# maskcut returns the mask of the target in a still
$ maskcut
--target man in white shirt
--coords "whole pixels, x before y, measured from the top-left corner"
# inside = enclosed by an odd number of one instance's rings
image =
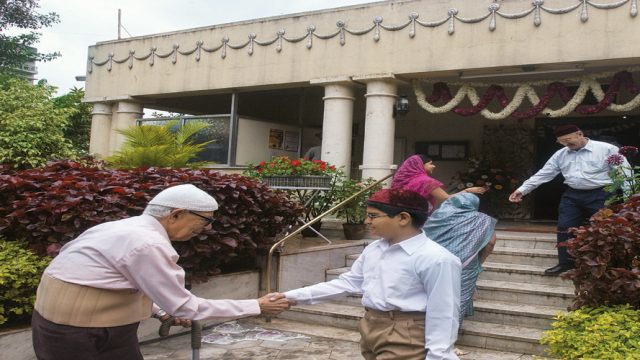
[[[156,195],[149,203],[141,216],[101,224],[87,230],[74,240],[66,244],[45,270],[38,288],[32,321],[33,346],[38,359],[57,360],[69,359],[132,360],[142,359],[136,333],[139,322],[151,316],[152,312],[163,320],[171,316],[177,318],[179,324],[189,326],[191,320],[258,315],[262,313],[274,315],[288,308],[290,303],[280,295],[272,294],[253,300],[210,300],[197,297],[185,289],[185,272],[177,263],[179,256],[171,245],[171,241],[186,241],[203,230],[210,228],[214,212],[218,207],[216,200],[205,192],[190,184],[169,187]]]
[[[612,182],[608,174],[611,167],[607,162],[608,156],[618,153],[618,148],[608,143],[591,140],[585,137],[580,129],[575,125],[565,125],[557,127],[554,131],[558,143],[565,146],[551,156],[542,169],[528,179],[515,191],[509,197],[510,201],[516,203],[521,201],[523,197],[542,184],[552,180],[560,173],[564,176],[566,188],[561,198],[558,210],[557,241],[559,243],[569,240],[568,228],[581,226],[596,212],[603,207],[607,198],[612,196],[602,188]],[[547,275],[557,275],[574,267],[573,261],[565,246],[557,246],[559,264],[546,270]],[[630,167],[625,158],[625,166]]]
[[[385,189],[377,192],[368,201],[366,224],[370,225],[374,233],[382,238],[367,246],[348,272],[331,281],[285,292],[286,297],[300,304],[312,304],[345,294],[362,293],[362,303],[367,310],[359,325],[361,336],[361,352],[365,359],[427,359],[431,360],[458,359],[452,349],[457,337],[459,321],[461,265],[459,259],[428,238],[421,229],[427,217],[428,201],[420,195],[412,191],[396,189]]]

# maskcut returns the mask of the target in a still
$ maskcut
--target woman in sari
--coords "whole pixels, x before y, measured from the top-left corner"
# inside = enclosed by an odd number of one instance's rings
[[[460,259],[462,266],[461,278],[460,317],[460,325],[464,316],[469,316],[473,314],[473,297],[478,276],[482,270],[481,265],[493,249],[496,240],[495,231],[496,219],[478,211],[479,203],[479,198],[473,194],[463,193],[449,198],[429,217],[423,229],[428,237],[448,250]]]
[[[430,209],[429,213],[432,213],[440,204],[451,196],[443,188],[443,183],[435,179],[430,176],[436,168],[432,160],[421,155],[412,155],[403,162],[394,175],[391,188],[400,188],[416,192],[425,197],[429,200]],[[483,187],[471,187],[461,191],[478,194],[482,194],[487,190]]]

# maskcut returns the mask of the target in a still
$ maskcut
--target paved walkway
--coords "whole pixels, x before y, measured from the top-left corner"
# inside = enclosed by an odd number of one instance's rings
[[[357,340],[360,336],[356,332],[336,329],[329,327],[317,326],[276,319],[270,325],[259,319],[246,319],[238,322],[244,329],[251,329],[256,326],[266,329],[277,329],[284,335],[295,337],[304,334],[306,338],[301,338],[285,341],[259,340],[242,341],[226,345],[212,344],[203,342],[200,351],[200,360],[207,360],[217,359],[226,360],[246,359],[267,360],[349,360],[362,359]],[[162,359],[185,360],[192,359],[189,334],[172,337],[165,340],[143,344],[141,347],[145,360],[158,360]],[[470,353],[459,358],[462,360],[530,360],[534,358],[526,355],[471,348],[462,348]],[[204,329],[203,336],[211,333],[213,329]],[[336,330],[344,333],[335,334]],[[302,331],[286,331],[298,329]]]

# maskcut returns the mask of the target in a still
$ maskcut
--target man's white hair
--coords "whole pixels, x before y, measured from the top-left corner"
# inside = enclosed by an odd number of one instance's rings
[[[169,215],[170,213],[174,208],[169,207],[161,205],[148,204],[145,209],[144,208],[143,214],[152,216],[156,218],[163,218]]]

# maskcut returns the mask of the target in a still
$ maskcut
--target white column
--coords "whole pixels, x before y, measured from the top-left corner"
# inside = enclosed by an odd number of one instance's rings
[[[354,102],[353,89],[348,79],[340,81],[324,79],[320,80],[312,80],[311,84],[318,84],[323,83],[325,88],[324,105],[322,143],[322,148],[321,159],[339,168],[342,168],[347,178],[350,174],[353,113],[353,106]]]
[[[367,86],[366,101],[365,127],[363,153],[363,163],[361,166],[363,179],[371,177],[378,179],[390,174],[395,165],[393,164],[394,154],[395,122],[393,116],[393,108],[397,95],[397,80],[391,75],[373,77],[365,76],[353,79],[366,82]]]
[[[117,132],[118,129],[124,129],[136,125],[136,120],[143,117],[143,108],[142,104],[128,101],[119,101],[116,106],[116,113],[112,121],[110,141],[109,155],[120,149],[125,140],[125,137]]]
[[[109,152],[110,142],[110,136],[112,120],[112,105],[108,103],[93,103],[90,136],[89,152],[99,158],[103,158],[107,156]]]

